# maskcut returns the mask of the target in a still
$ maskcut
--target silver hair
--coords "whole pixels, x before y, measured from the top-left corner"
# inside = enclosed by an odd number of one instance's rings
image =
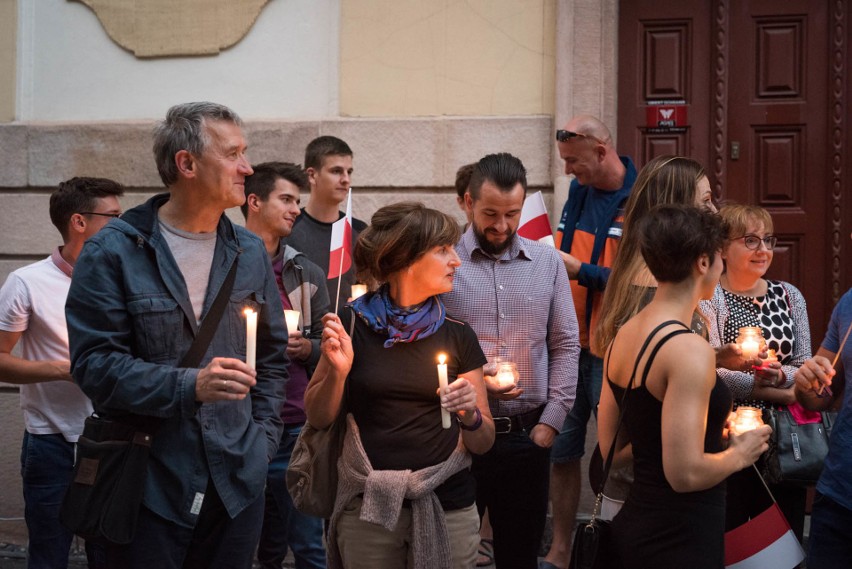
[[[167,187],[178,181],[178,170],[174,159],[178,151],[185,150],[197,156],[202,154],[210,142],[205,127],[205,120],[230,122],[242,127],[242,121],[236,113],[226,106],[209,102],[193,102],[172,106],[168,111],[165,119],[156,126],[153,133],[154,142],[153,149],[156,164],[161,179]]]

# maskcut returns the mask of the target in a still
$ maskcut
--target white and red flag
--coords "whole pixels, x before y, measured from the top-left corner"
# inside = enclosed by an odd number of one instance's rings
[[[352,260],[352,227],[351,204],[352,200],[350,188],[348,193],[346,211],[345,216],[333,223],[330,244],[330,251],[328,275],[328,279],[338,278],[345,273],[351,268]]]
[[[538,191],[525,199],[517,232],[521,237],[542,242],[554,246],[554,240],[547,211],[545,205],[542,193]]]
[[[725,533],[725,569],[761,569],[765,568],[782,569],[791,569],[798,566],[804,558],[804,552],[778,505],[774,502],[767,510],[740,526]]]

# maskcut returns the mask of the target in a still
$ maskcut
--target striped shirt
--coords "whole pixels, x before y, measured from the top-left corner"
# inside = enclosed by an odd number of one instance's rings
[[[516,363],[520,376],[519,385],[524,391],[520,397],[506,402],[489,397],[490,408],[493,416],[512,416],[545,406],[540,421],[559,431],[575,399],[579,350],[579,332],[568,279],[562,260],[554,248],[515,236],[509,248],[496,258],[484,253],[479,247],[473,231],[469,228],[455,247],[463,263],[456,271],[453,291],[442,295],[448,314],[469,323],[478,336],[480,344],[487,358],[498,356],[503,360]]]

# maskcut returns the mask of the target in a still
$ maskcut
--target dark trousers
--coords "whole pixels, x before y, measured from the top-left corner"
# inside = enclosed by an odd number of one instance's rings
[[[727,479],[726,516],[726,531],[736,528],[766,510],[772,503],[771,499],[754,469],[750,467],[733,474]],[[802,487],[770,484],[769,487],[786,519],[801,544],[803,538],[806,502],[806,488]]]
[[[143,506],[140,511],[135,538],[131,544],[122,546],[111,544],[106,546],[108,567],[112,569],[205,569],[209,568],[248,569],[252,568],[252,557],[259,538],[263,512],[263,494],[234,518],[230,518],[211,482],[207,487],[204,500],[195,528],[182,527],[159,516]]]
[[[490,451],[481,456],[474,456],[472,469],[477,482],[477,506],[481,516],[487,507],[494,538],[494,556],[496,569],[537,569],[537,560],[545,525],[548,502],[548,492],[550,465],[550,450],[536,446],[531,440],[527,431],[497,435],[494,445]]]
[[[815,569],[848,569],[852,557],[852,511],[825,496],[817,493],[812,509],[807,562],[807,567]]]

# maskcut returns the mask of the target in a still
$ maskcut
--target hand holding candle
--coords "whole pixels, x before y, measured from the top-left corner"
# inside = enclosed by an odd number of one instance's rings
[[[246,363],[250,368],[254,369],[256,364],[256,349],[257,327],[257,313],[250,308],[246,308],[244,311],[246,318],[246,331],[247,335],[246,346]]]
[[[439,396],[448,385],[448,374],[446,361],[447,355],[442,353],[438,357],[439,363],[437,367],[439,384]],[[451,425],[451,419],[449,411],[441,407],[442,427],[447,430]]]

